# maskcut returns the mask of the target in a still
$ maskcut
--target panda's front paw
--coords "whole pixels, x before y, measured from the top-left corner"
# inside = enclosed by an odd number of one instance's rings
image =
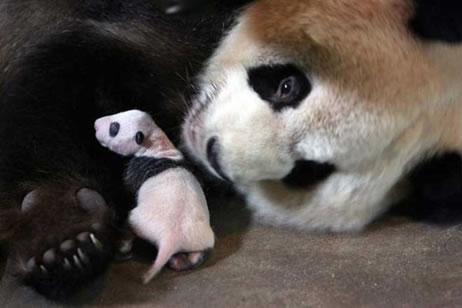
[[[64,241],[48,248],[43,254],[31,257],[26,264],[26,269],[24,277],[24,282],[33,287],[39,292],[50,298],[55,299],[63,298],[68,295],[85,282],[104,271],[110,259],[111,253],[111,249],[110,245],[106,243],[104,236],[100,234],[95,230],[102,226],[95,225],[91,228],[78,234],[74,237]]]
[[[82,188],[75,195],[63,196],[55,196],[55,200],[51,199],[54,194],[44,193],[37,190],[30,193],[24,199],[22,207],[31,228],[28,233],[15,244],[14,248],[18,274],[26,284],[32,287],[45,296],[52,299],[59,299],[69,295],[90,280],[104,271],[111,260],[113,255],[114,240],[111,228],[112,211],[108,208],[102,196],[94,190]],[[54,210],[47,212],[47,205]],[[59,201],[61,209],[56,211]]]

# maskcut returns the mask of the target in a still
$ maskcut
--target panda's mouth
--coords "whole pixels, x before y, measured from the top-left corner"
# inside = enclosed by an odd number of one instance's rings
[[[208,167],[207,169],[218,178],[227,182],[232,183],[236,180],[224,171],[229,168],[223,168],[222,159],[223,149],[217,136],[205,136],[202,119],[203,112],[191,113],[184,123],[183,130],[183,139],[189,152],[195,159]],[[336,169],[335,165],[325,162],[321,162],[310,160],[298,160],[288,175],[278,179],[289,187],[297,189],[305,189],[317,184],[328,178]]]
[[[221,165],[219,161],[218,144],[217,140],[218,141],[216,137],[212,137],[207,141],[206,152],[206,156],[211,168],[216,172],[219,177],[228,182],[232,182],[229,178],[225,173],[221,167]]]
[[[294,188],[306,188],[317,184],[326,179],[335,172],[336,168],[335,166],[329,163],[322,163],[314,161],[306,160],[300,160],[295,163],[295,166],[292,170],[287,176],[282,179],[282,182],[288,186]]]

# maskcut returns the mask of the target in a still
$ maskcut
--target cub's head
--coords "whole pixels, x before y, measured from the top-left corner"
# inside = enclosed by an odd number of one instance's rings
[[[148,114],[138,110],[129,110],[131,111],[124,112],[109,116],[107,116],[97,119],[94,124],[97,139],[101,145],[108,148],[112,151],[125,156],[135,154],[144,148],[145,137],[151,135],[155,127],[151,118]]]
[[[449,146],[441,128],[434,130],[435,124],[445,116],[451,99],[445,96],[448,84],[444,84],[445,68],[436,61],[429,44],[417,38],[417,31],[424,38],[449,40],[438,33],[426,31],[427,21],[432,22],[427,1],[385,0],[302,0],[298,1],[262,0],[254,3],[245,10],[234,27],[226,36],[200,77],[200,92],[195,98],[184,126],[184,139],[191,153],[206,165],[211,172],[248,190],[256,185],[262,190],[269,182],[289,186],[294,179],[298,187],[303,186],[304,179],[335,183],[327,190],[327,184],[309,188],[309,194],[316,195],[326,206],[351,202],[361,202],[354,194],[378,193],[376,198],[366,198],[368,203],[377,203],[405,172],[410,165],[428,153]],[[272,204],[290,207],[284,204],[289,199],[278,196]],[[315,201],[308,199],[307,191],[302,202],[306,206]],[[284,194],[284,188],[278,188]]]

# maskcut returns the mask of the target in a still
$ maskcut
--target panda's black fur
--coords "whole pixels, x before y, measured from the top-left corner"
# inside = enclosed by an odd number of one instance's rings
[[[404,202],[403,208],[406,214],[418,220],[447,224],[459,223],[462,218],[462,158],[459,152],[442,153],[426,161],[421,164],[411,172],[411,194]],[[458,0],[443,0],[439,1],[427,0],[414,0],[414,12],[409,24],[410,28],[418,37],[427,42],[433,41],[445,44],[462,44],[462,2]]]
[[[8,243],[10,255],[21,279],[48,297],[55,298],[66,296],[105,269],[111,258],[117,233],[117,223],[123,220],[132,201],[122,183],[125,160],[100,147],[94,137],[93,122],[97,117],[135,108],[148,111],[171,139],[177,141],[179,127],[185,106],[179,94],[188,87],[189,79],[197,73],[205,59],[211,54],[223,32],[231,23],[233,11],[247,1],[206,1],[200,9],[194,7],[199,1],[177,1],[187,10],[185,14],[172,16],[163,14],[159,8],[166,5],[162,1],[140,0],[64,0],[60,1],[38,0],[7,0],[0,2],[0,136],[2,143],[0,154],[0,240]],[[461,198],[462,162],[452,156],[445,156],[416,171],[414,201],[432,206],[449,203],[458,207]],[[461,5],[455,0],[438,1],[416,0],[416,10],[409,27],[422,38],[455,43],[462,41]],[[60,258],[44,271],[38,264],[44,253],[50,249],[60,249],[60,244],[70,240],[90,258],[90,263],[82,269],[62,270]],[[95,218],[80,207],[74,194],[81,187],[89,187],[101,193],[114,214],[104,219]],[[21,212],[21,203],[27,193],[38,188],[46,192],[30,211]],[[86,232],[93,232],[102,244],[102,249],[98,249],[86,242],[79,242],[79,236]],[[438,186],[442,178],[447,182],[446,191],[428,196],[427,192],[435,188],[435,179]],[[427,178],[421,175],[428,170],[438,176]],[[447,202],[449,196],[457,202]]]
[[[411,192],[405,199],[396,206],[397,213],[407,216],[419,221],[441,225],[451,225],[460,223],[462,220],[462,157],[457,152],[448,152],[432,158],[416,167],[410,174]]]
[[[462,40],[462,23],[461,18],[462,6],[462,2],[458,0],[442,0],[438,1],[430,0],[415,0],[415,11],[414,16],[410,21],[411,29],[419,36],[427,40],[434,40],[452,43],[460,43]]]
[[[237,5],[211,1],[199,14],[193,12],[179,16],[167,16],[158,7],[161,2],[143,0],[125,1],[94,0],[78,1],[14,0],[1,2],[0,10],[0,137],[3,142],[0,153],[0,240],[8,240],[11,256],[20,278],[48,297],[57,298],[65,296],[102,271],[108,263],[113,252],[118,220],[122,221],[133,201],[121,183],[125,160],[99,146],[94,136],[93,122],[101,116],[136,108],[149,112],[172,139],[176,140],[185,105],[180,93],[184,92],[190,77],[194,75],[215,47],[222,33],[230,24],[233,10]],[[76,191],[84,186],[100,192],[111,209],[115,210],[114,219],[98,219],[81,209],[75,197]],[[64,255],[59,248],[67,240],[74,241],[74,249],[80,248],[91,261],[81,269],[76,266],[67,271],[63,270]],[[32,209],[24,213],[19,209],[26,194],[37,189],[46,192]],[[104,248],[99,250],[87,242],[79,242],[78,236],[92,231]],[[44,254],[52,248],[58,256],[53,264],[43,264]]]

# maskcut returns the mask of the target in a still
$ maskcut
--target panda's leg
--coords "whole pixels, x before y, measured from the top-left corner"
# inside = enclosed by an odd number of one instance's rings
[[[29,182],[21,182],[16,189],[9,190],[10,198],[17,201],[16,207],[18,214],[14,226],[13,234],[10,238],[10,257],[14,266],[13,271],[21,280],[49,298],[62,298],[69,295],[90,280],[104,271],[111,260],[118,240],[118,224],[123,218],[124,210],[114,211],[115,208],[130,204],[129,197],[113,191],[118,190],[123,191],[121,184],[117,186],[117,181],[103,181],[101,174],[107,179],[115,176],[101,167],[99,176],[73,176],[63,173],[59,176],[55,173],[52,179],[34,179]],[[117,201],[124,203],[119,205]]]
[[[130,198],[123,188],[122,179],[123,162],[115,155],[102,155],[103,149],[99,150],[95,140],[95,148],[88,145],[85,139],[92,140],[94,131],[91,125],[88,134],[81,131],[82,139],[71,137],[75,136],[65,129],[66,118],[62,119],[52,116],[43,122],[38,112],[26,122],[14,112],[10,112],[7,117],[13,120],[0,125],[0,139],[6,141],[0,154],[0,224],[11,216],[15,218],[4,227],[0,226],[0,230],[9,230],[5,236],[9,241],[11,263],[15,265],[13,270],[21,280],[49,298],[65,297],[105,270],[111,260],[116,239],[116,220],[124,214],[124,207],[130,206]],[[9,140],[7,135],[14,131],[14,137]],[[17,215],[4,215],[3,212],[13,212]],[[116,217],[114,209],[120,209]],[[0,115],[0,121],[4,115]]]
[[[41,113],[39,108],[27,107],[33,111],[33,116],[23,114],[24,109],[19,108],[21,101],[17,101],[16,107],[0,115],[0,140],[4,140],[4,147],[0,153],[0,195],[6,197],[0,199],[0,210],[16,209],[17,213],[15,221],[11,223],[9,238],[9,250],[12,269],[19,279],[47,297],[53,299],[66,297],[104,271],[111,260],[117,239],[116,223],[124,214],[130,204],[130,198],[123,188],[122,178],[123,162],[117,155],[109,153],[99,146],[93,136],[93,128],[90,121],[82,117],[82,122],[87,123],[89,128],[67,117],[57,117],[51,110]],[[14,138],[7,137],[14,131]],[[76,128],[75,133],[69,127]],[[40,108],[47,108],[43,104]],[[0,226],[0,230],[7,229]]]
[[[170,134],[175,135],[180,119],[172,103],[167,105],[163,93],[174,93],[183,86],[186,79],[177,77],[171,64],[160,60],[166,49],[179,71],[190,65],[190,54],[180,49],[151,48],[144,55],[137,44],[132,47],[126,39],[117,40],[111,24],[111,31],[101,31],[103,27],[86,24],[81,26],[73,25],[68,30],[44,36],[41,43],[29,50],[17,64],[14,60],[8,68],[7,82],[0,82],[0,138],[2,142],[0,154],[0,240],[12,237],[11,256],[21,277],[36,289],[50,297],[65,296],[101,271],[109,261],[114,241],[114,229],[109,218],[98,216],[88,211],[76,197],[76,193],[83,188],[88,188],[100,194],[111,209],[118,208],[121,216],[127,214],[131,201],[122,183],[123,163],[121,158],[101,147],[95,137],[94,123],[97,118],[110,114],[137,108],[161,115],[157,121],[160,127],[171,127]],[[70,268],[61,253],[61,244],[71,242],[69,255],[79,257],[79,247],[84,255],[89,255],[90,266],[80,268],[77,261]],[[25,203],[26,208],[30,207],[30,212],[16,213],[28,193],[38,189],[43,195],[37,201],[33,198]],[[133,27],[137,38],[144,34]],[[101,251],[95,244],[100,242],[106,250]],[[87,241],[79,241],[79,237],[87,234]],[[158,41],[157,34],[146,39]],[[126,33],[126,28],[122,27],[120,32]],[[51,260],[52,265],[46,265]]]
[[[0,240],[8,239],[10,259],[19,278],[49,298],[65,297],[103,271],[111,260],[117,237],[113,210],[118,209],[116,219],[121,221],[130,206],[130,197],[124,189],[122,180],[123,160],[100,146],[94,136],[93,123],[97,118],[111,110],[120,111],[117,103],[112,104],[111,96],[104,93],[105,88],[97,87],[98,81],[103,80],[106,87],[116,83],[110,76],[119,74],[104,74],[108,69],[117,69],[118,59],[95,56],[92,48],[98,44],[90,41],[89,46],[84,46],[85,40],[80,40],[79,35],[66,32],[63,37],[57,37],[40,48],[37,54],[23,60],[20,67],[0,93],[0,139],[2,143],[0,154]],[[108,63],[94,63],[99,58],[108,59]],[[75,40],[84,42],[76,45]]]
[[[91,279],[103,272],[111,260],[117,239],[117,224],[127,212],[132,200],[122,186],[123,161],[116,155],[105,151],[94,141],[95,147],[89,146],[85,140],[87,135],[89,140],[94,140],[91,124],[87,134],[81,131],[82,139],[75,138],[65,129],[66,118],[53,123],[57,119],[53,116],[43,122],[38,112],[26,122],[12,112],[7,117],[14,120],[0,126],[0,139],[6,141],[0,155],[0,232],[6,230],[2,237],[9,241],[10,260],[14,266],[13,271],[21,280],[49,298],[61,298],[67,296]],[[8,140],[8,136],[12,131],[15,137]],[[17,122],[26,124],[18,126]]]

